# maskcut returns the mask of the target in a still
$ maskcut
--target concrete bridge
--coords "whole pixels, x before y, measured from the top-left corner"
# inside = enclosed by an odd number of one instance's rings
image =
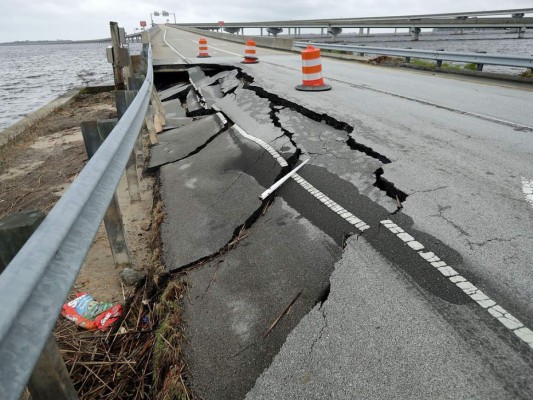
[[[533,28],[533,18],[527,15],[533,14],[533,8],[454,13],[398,16],[357,18],[274,21],[252,22],[224,22],[223,27],[218,23],[198,23],[174,24],[178,26],[186,26],[203,29],[218,30],[223,30],[230,33],[244,33],[245,28],[259,28],[262,36],[265,29],[267,34],[276,36],[286,28],[290,36],[292,28],[295,35],[300,35],[302,29],[307,29],[311,28],[320,29],[321,34],[328,33],[335,37],[347,28],[359,28],[359,34],[363,36],[365,29],[368,35],[371,29],[380,28],[409,28],[414,40],[418,40],[421,29],[428,28],[448,28],[467,29],[472,28],[517,29],[520,38],[527,28]]]
[[[332,91],[305,92],[294,90],[302,81],[302,64],[299,53],[270,48],[257,48],[257,64],[243,64],[244,44],[208,37],[208,57],[199,58],[199,34],[163,25],[152,37],[156,67],[155,82],[167,113],[167,124],[151,154],[150,169],[159,171],[161,199],[167,213],[161,229],[166,268],[187,273],[188,293],[184,298],[185,348],[193,390],[204,399],[386,399],[533,399],[533,275],[531,271],[533,204],[533,92],[531,85],[383,67],[328,58],[321,59],[324,79]],[[257,197],[281,177],[305,160],[310,160],[265,203]],[[269,39],[282,48],[283,39]]]

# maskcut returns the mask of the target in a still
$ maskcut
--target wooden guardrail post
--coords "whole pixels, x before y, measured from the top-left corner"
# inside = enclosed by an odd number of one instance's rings
[[[144,168],[144,149],[141,132],[138,136],[135,144],[136,162],[137,167]],[[136,72],[133,77],[128,77],[128,82],[127,86],[129,91],[138,91],[142,86],[144,79],[137,76]]]
[[[153,85],[151,95],[151,100],[150,100],[153,107],[154,107],[155,113],[157,115],[161,125],[166,125],[165,110],[154,86]]]
[[[143,31],[142,33],[141,31],[142,50],[142,54],[144,57],[148,57],[148,50],[150,42],[150,33],[147,31]]]
[[[110,22],[110,29],[112,44],[112,60],[115,84],[115,88],[118,90],[125,90],[125,84],[123,67],[125,67],[127,60],[124,55],[126,49],[121,48],[119,27],[117,22]]]
[[[141,201],[140,192],[136,167],[136,160],[135,149],[130,155],[127,165],[126,170],[126,176],[128,184],[128,189],[130,196],[130,202],[136,202]],[[114,127],[118,121],[117,119],[109,119],[107,120],[101,120],[97,121],[97,129],[99,133],[101,140],[104,141],[111,132]],[[139,166],[144,167],[144,156],[141,165]],[[136,145],[138,144],[139,140],[137,140]],[[138,137],[141,137],[140,133]]]
[[[132,55],[130,57],[132,64],[134,72],[134,81],[129,80],[129,90],[140,90],[146,75],[147,69],[147,57],[140,55]],[[154,144],[153,137],[154,133],[152,132],[153,128],[153,115],[151,116],[150,106],[145,117],[145,126],[148,132],[150,139],[151,143]],[[142,139],[142,135],[140,135],[138,139],[137,146],[137,153],[138,161],[144,166],[144,147]],[[156,137],[155,143],[157,143],[157,139]]]
[[[145,160],[144,155],[144,147],[142,137],[142,133],[139,133],[135,144],[136,162],[137,167],[143,168]],[[144,80],[139,77],[136,76],[128,78],[128,89],[138,91],[142,86]]]
[[[117,266],[123,266],[132,264],[131,256],[127,244],[122,217],[116,193],[115,193],[106,211],[104,218],[104,222],[114,261]],[[81,127],[83,137],[87,153],[89,158],[93,156],[103,142],[106,136],[100,135],[96,121],[82,122]],[[116,123],[114,120],[114,123],[110,123],[105,127],[101,124],[101,131],[107,130],[111,131]]]
[[[127,164],[126,170],[126,174],[130,196],[130,200],[133,202],[141,201],[136,165],[137,157],[135,153],[139,148],[139,138],[138,136],[136,147],[132,152]],[[115,91],[115,100],[118,118],[122,118],[128,108],[133,101],[137,93],[135,90],[129,90],[127,91]],[[144,161],[141,167],[144,167]],[[140,148],[142,152],[142,147],[140,147]]]
[[[52,333],[48,339],[34,368],[28,384],[28,388],[33,400],[73,400],[78,399],[77,394],[69,375],[68,371],[60,353],[59,348]]]
[[[154,116],[155,114],[153,110],[153,106],[149,105],[147,113],[144,121],[146,127],[148,131],[150,143],[153,147],[153,145],[157,145],[159,143],[156,130],[155,131],[154,122]]]
[[[0,274],[10,262],[44,219],[46,215],[41,211],[27,211],[25,212],[11,214],[0,220]]]
[[[28,383],[28,388],[33,400],[72,400],[77,399],[77,395],[53,335],[51,333],[34,368]],[[41,211],[27,211],[13,214],[0,220],[0,273],[2,272],[45,218],[45,213]]]

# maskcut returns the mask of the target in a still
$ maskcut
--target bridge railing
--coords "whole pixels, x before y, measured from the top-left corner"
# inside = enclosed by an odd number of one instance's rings
[[[428,50],[389,48],[336,44],[319,43],[309,42],[294,42],[293,46],[297,48],[305,48],[309,45],[325,50],[346,52],[351,53],[356,53],[360,55],[370,54],[404,57],[408,63],[411,58],[436,60],[439,67],[442,61],[447,61],[476,64],[481,71],[483,64],[526,68],[533,69],[533,57],[494,54],[472,53]]]
[[[67,191],[0,275],[0,398],[7,400],[19,400],[22,393],[43,350],[48,351],[50,335],[63,304],[68,295],[116,190],[137,140],[148,108],[153,86],[153,73],[151,51],[148,47],[146,77],[133,100],[105,141],[91,158]],[[60,398],[73,398],[72,391],[66,390]],[[65,386],[73,386],[69,380]]]

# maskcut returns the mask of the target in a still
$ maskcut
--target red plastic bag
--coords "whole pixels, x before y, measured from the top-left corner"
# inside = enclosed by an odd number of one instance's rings
[[[104,331],[116,321],[120,316],[122,312],[122,306],[119,304],[115,304],[108,302],[98,302],[91,296],[86,293],[77,293],[77,297],[63,306],[61,313],[64,317],[72,321],[81,327],[90,330],[98,329]]]

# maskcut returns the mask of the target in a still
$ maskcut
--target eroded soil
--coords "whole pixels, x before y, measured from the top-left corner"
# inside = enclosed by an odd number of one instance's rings
[[[49,212],[81,171],[88,161],[79,124],[84,121],[112,118],[116,117],[114,101],[112,91],[96,94],[81,94],[25,130],[19,137],[0,148],[0,218],[12,213],[36,209]],[[110,251],[104,227],[101,225],[72,291],[86,291],[100,301],[123,301],[127,289],[122,285]],[[140,185],[142,202],[130,204],[127,186],[123,179],[120,183],[117,192],[126,230],[128,244],[134,260],[134,269],[144,269],[150,261],[150,252],[147,237],[149,233],[152,202],[152,190],[153,180],[149,178],[141,178]]]

